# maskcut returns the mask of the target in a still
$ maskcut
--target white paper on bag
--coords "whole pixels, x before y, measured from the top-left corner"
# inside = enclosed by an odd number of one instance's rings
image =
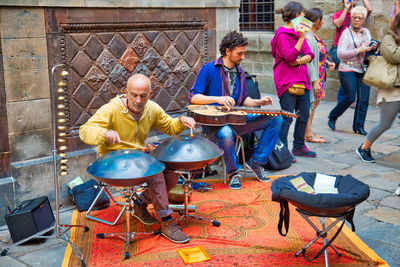
[[[327,193],[338,194],[338,192],[337,188],[335,188],[336,177],[328,175],[317,173],[316,176],[313,188],[318,194],[321,193]]]

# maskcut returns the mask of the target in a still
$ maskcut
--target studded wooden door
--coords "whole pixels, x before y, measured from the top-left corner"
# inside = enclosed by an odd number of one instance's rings
[[[60,24],[60,39],[61,59],[63,63],[69,66],[70,80],[66,98],[67,132],[70,138],[77,137],[79,126],[86,122],[97,109],[119,93],[123,93],[128,78],[135,73],[142,73],[150,78],[154,92],[154,100],[169,112],[180,112],[187,104],[187,95],[201,67],[207,60],[207,34],[206,23],[198,21],[188,22],[165,22],[121,23],[94,23]]]

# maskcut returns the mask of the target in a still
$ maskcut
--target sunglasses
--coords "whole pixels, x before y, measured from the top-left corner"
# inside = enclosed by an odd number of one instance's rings
[[[355,20],[362,20],[366,18],[359,16],[358,16],[352,16],[351,18]]]

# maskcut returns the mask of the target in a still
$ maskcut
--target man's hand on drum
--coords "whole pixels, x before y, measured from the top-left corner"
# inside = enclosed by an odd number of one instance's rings
[[[262,97],[263,98],[256,100],[258,101],[258,105],[261,106],[272,105],[273,103],[273,102],[272,98],[268,96],[266,96]]]
[[[120,137],[118,133],[119,132],[117,132],[113,130],[109,130],[105,132],[104,136],[106,137],[107,143],[112,144],[120,143],[121,141]]]
[[[231,110],[234,105],[235,105],[235,101],[232,97],[228,96],[223,96],[215,98],[217,99],[217,103],[223,105],[229,110]]]
[[[195,120],[192,118],[184,116],[182,116],[179,118],[181,123],[186,127],[191,128],[189,129],[194,129],[196,124]]]

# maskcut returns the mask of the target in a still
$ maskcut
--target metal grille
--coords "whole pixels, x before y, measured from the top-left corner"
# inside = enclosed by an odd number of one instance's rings
[[[256,0],[241,0],[240,9],[240,31],[274,31],[274,1]]]

